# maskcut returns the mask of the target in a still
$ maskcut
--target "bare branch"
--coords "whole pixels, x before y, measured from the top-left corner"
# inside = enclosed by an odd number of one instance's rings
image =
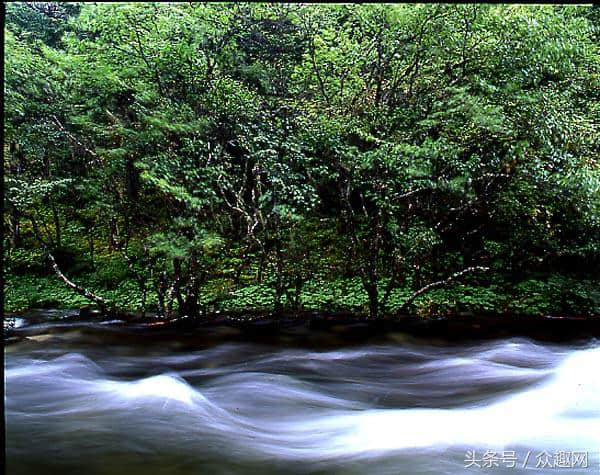
[[[99,163],[103,164],[102,158],[96,153],[92,150],[86,146],[71,133],[67,130],[65,126],[60,121],[56,115],[51,115],[54,121],[61,131],[65,133],[69,139],[75,143]]]
[[[479,271],[484,272],[489,271],[490,267],[480,266],[472,266],[455,273],[451,275],[445,279],[431,283],[412,293],[410,297],[404,302],[400,308],[400,310],[404,309],[413,302],[416,298],[432,289],[445,285],[461,277],[466,274]]]
[[[30,219],[35,236],[44,251],[45,255],[47,255],[51,263],[53,269],[57,276],[69,287],[89,300],[99,305],[103,312],[105,312],[107,307],[110,305],[108,301],[98,296],[92,292],[68,279],[59,267],[52,253],[49,251],[45,242],[42,238],[36,219],[31,215],[26,216]]]
[[[50,260],[52,267],[54,271],[57,275],[66,285],[74,290],[79,294],[92,301],[98,304],[103,310],[107,307],[109,303],[104,299],[98,296],[92,292],[85,288],[75,283],[68,279],[60,269],[54,257],[50,252],[45,252]]]

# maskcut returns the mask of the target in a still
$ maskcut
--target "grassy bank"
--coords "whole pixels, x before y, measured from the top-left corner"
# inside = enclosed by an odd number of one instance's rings
[[[452,315],[464,312],[493,314],[554,315],[574,315],[591,316],[600,314],[600,284],[591,280],[578,280],[559,274],[553,274],[544,279],[531,278],[514,283],[499,282],[488,285],[456,284],[434,290],[416,300],[410,311],[420,316],[443,315]],[[90,304],[87,300],[68,287],[54,275],[6,275],[4,310],[10,313],[21,312],[31,308],[76,308]],[[226,279],[214,279],[202,286],[200,302],[205,312],[249,310],[270,312],[273,307],[274,291],[268,283],[237,286]],[[368,299],[359,279],[341,279],[333,281],[314,279],[305,285],[301,294],[301,306],[303,310],[367,312]],[[121,309],[127,311],[141,311],[142,296],[134,279],[126,275],[117,280],[109,282],[104,281],[102,272],[79,274],[74,280],[98,293]],[[394,314],[411,292],[406,288],[395,291],[390,298],[387,312]],[[147,308],[152,311],[157,309],[157,295],[151,291],[148,296]]]

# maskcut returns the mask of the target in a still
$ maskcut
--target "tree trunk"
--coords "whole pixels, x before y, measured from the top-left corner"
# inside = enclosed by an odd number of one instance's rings
[[[304,280],[299,276],[296,277],[295,286],[294,304],[296,312],[297,313],[301,312],[301,293],[304,282]]]
[[[166,272],[162,271],[160,274],[158,279],[157,292],[159,311],[162,317],[166,317],[167,312],[165,299],[166,293]]]
[[[283,270],[283,256],[281,250],[280,240],[278,238],[275,245],[275,254],[276,262],[275,260],[276,282],[276,292],[274,309],[274,313],[277,315],[281,314],[283,307],[281,301],[285,293],[286,287],[284,279]]]
[[[198,317],[198,303],[199,283],[196,277],[193,275],[190,279],[189,283],[186,287],[186,294],[184,298],[182,307],[179,312],[180,316]],[[191,271],[194,271],[193,267]]]
[[[141,288],[141,314],[142,318],[145,318],[146,314],[146,310],[147,290],[145,283]]]
[[[20,230],[20,222],[21,214],[16,206],[10,205],[11,211],[9,217],[10,241],[13,248],[20,246],[22,242]],[[23,152],[18,146],[16,142],[11,142],[9,146],[10,155],[12,159],[9,163],[10,174],[14,176],[18,176],[25,170],[25,162]]]
[[[20,230],[20,215],[19,211],[16,207],[11,205],[11,210],[9,218],[10,241],[12,249],[19,247],[22,242]]]
[[[373,319],[377,319],[379,315],[378,289],[377,284],[370,283],[366,288],[368,296],[369,302],[369,318]]]
[[[260,284],[262,283],[264,270],[265,264],[265,255],[262,251],[259,262],[259,266],[257,276],[257,283]]]
[[[369,246],[369,253],[367,273],[368,284],[366,289],[369,297],[369,310],[370,318],[375,319],[379,317],[380,313],[379,298],[379,287],[378,258],[382,233],[381,210],[378,209],[372,224],[372,229],[371,242]]]

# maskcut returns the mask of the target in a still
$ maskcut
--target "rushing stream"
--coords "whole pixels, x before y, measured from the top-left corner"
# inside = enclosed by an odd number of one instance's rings
[[[112,338],[104,343],[91,324],[84,332],[80,327],[38,334],[6,348],[5,365],[8,474],[152,474],[389,473],[523,473],[597,473],[600,466],[600,341],[590,340],[567,344],[549,344],[521,338],[456,344],[409,339],[401,335],[366,344],[317,350],[249,343],[231,343],[193,347],[173,341],[139,342]]]

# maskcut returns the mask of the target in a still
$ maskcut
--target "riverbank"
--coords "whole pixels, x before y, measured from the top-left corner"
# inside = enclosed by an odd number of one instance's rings
[[[440,288],[435,288],[416,299],[409,308],[400,309],[414,290],[408,287],[397,289],[390,294],[385,310],[386,314],[410,313],[423,317],[446,316],[469,314],[538,316],[543,315],[600,316],[600,281],[555,273],[547,275],[533,275],[512,281],[496,276],[494,281],[478,284],[474,282],[454,282]],[[90,302],[65,284],[54,275],[39,275],[29,269],[27,273],[19,275],[9,273],[5,274],[4,313],[23,313],[35,308],[60,309],[67,310],[89,306]],[[248,283],[235,286],[233,282],[216,279],[209,281],[200,288],[199,307],[203,314],[269,314],[274,307],[274,289],[271,281],[267,280],[261,284]],[[368,297],[359,278],[332,279],[313,279],[306,282],[300,294],[299,304],[303,311],[312,312],[359,315],[368,312]],[[92,273],[77,274],[70,272],[73,281],[91,290],[124,312],[138,312],[143,308],[141,295],[135,280],[124,272],[117,274],[112,266]],[[145,307],[149,312],[157,309],[157,297],[150,285]],[[284,298],[283,308],[291,306]]]
[[[6,335],[11,342],[46,333],[56,333],[78,329],[110,334],[116,332],[136,338],[149,339],[176,338],[182,341],[195,341],[209,343],[232,341],[246,341],[304,346],[341,345],[360,343],[378,339],[391,340],[407,337],[424,338],[435,338],[452,341],[502,338],[520,336],[546,341],[566,341],[600,336],[600,318],[573,316],[541,316],[511,315],[505,316],[483,315],[459,315],[451,317],[422,317],[407,315],[372,320],[363,316],[346,313],[303,312],[298,314],[271,315],[242,313],[212,314],[197,318],[183,318],[167,320],[152,315],[144,316],[135,313],[109,316],[103,315],[98,311],[86,308],[79,310],[39,309],[7,316],[14,319],[15,324],[6,328]]]

